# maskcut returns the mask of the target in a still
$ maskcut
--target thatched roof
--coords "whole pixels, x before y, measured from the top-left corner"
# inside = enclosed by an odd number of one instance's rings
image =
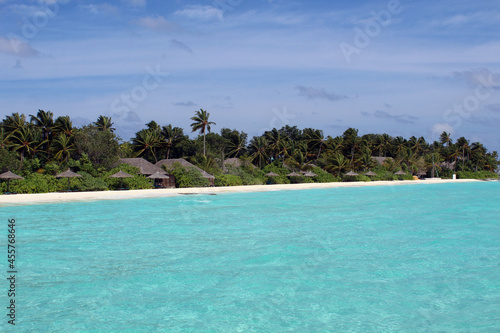
[[[344,175],[349,176],[358,176],[358,174],[352,171],[349,172]]]
[[[83,177],[80,174],[73,172],[69,169],[68,170],[62,173],[56,175],[55,177],[58,178],[66,178]]]
[[[305,177],[314,177],[318,176],[318,175],[310,171],[307,172],[303,174]]]
[[[149,175],[153,174],[157,172],[165,174],[167,173],[159,167],[142,158],[123,158],[119,160],[119,163],[124,163],[139,168],[140,172],[140,174],[145,175]]]
[[[241,166],[248,165],[249,165],[253,168],[255,168],[255,167],[252,163],[245,161],[242,160],[238,158],[228,158],[223,161],[223,168],[225,172],[227,167],[227,166],[231,166],[237,168]]]
[[[147,178],[156,179],[166,179],[170,178],[169,176],[163,173],[162,173],[157,172],[153,174],[147,177]]]
[[[287,174],[288,177],[301,177],[304,175],[294,172]]]
[[[389,157],[374,156],[370,157],[380,165],[382,165],[386,160],[390,159],[393,160],[391,159],[393,158]]]
[[[185,168],[193,168],[201,172],[201,173],[204,178],[211,179],[215,179],[215,177],[214,176],[209,174],[205,171],[198,167],[192,164],[184,159],[164,159],[159,161],[154,165],[160,168],[164,165],[167,169],[168,168],[172,167],[174,163],[178,163],[184,167]]]
[[[376,176],[378,175],[374,172],[370,171],[368,172],[367,172],[363,175],[370,176]]]
[[[396,172],[395,175],[406,175],[406,173],[400,170],[401,171]]]
[[[1,174],[0,175],[0,179],[24,179],[24,178],[11,172],[12,171],[8,171]]]
[[[108,177],[113,178],[131,178],[135,177],[131,175],[122,171],[120,171]]]
[[[273,172],[268,172],[270,173],[265,174],[265,176],[270,177],[276,177],[280,175]]]

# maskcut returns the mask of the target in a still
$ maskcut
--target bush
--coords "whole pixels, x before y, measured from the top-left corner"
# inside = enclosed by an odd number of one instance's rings
[[[139,168],[132,166],[128,164],[121,164],[107,172],[104,173],[103,178],[107,185],[109,189],[115,189],[124,187],[130,189],[149,189],[153,188],[152,181],[143,175],[139,175]],[[125,178],[121,179],[108,177],[120,171],[122,171],[129,174],[135,176],[132,178]]]
[[[10,191],[24,194],[56,192],[62,190],[63,188],[63,183],[58,180],[52,175],[45,175],[36,173],[32,173],[34,174],[27,175],[24,180],[14,180],[10,181]],[[7,190],[7,182],[2,182],[1,187],[1,191],[4,192]],[[68,184],[65,178],[66,182],[64,184]]]
[[[108,190],[108,188],[107,184],[104,180],[100,178],[96,178],[86,172],[80,171],[79,173],[83,177],[74,179],[77,180],[76,185],[76,189],[77,189],[81,191],[101,191]]]
[[[242,181],[241,177],[235,175],[227,174],[222,174],[215,177],[215,186],[238,186],[243,185],[243,181]]]
[[[343,175],[342,180],[344,182],[360,182],[360,181],[364,182],[368,182],[372,181],[369,176],[363,175],[365,174],[361,174],[357,176],[349,176]]]
[[[498,179],[499,177],[498,173],[487,171],[476,171],[478,172],[470,171],[459,171],[456,173],[458,179],[486,179],[491,178]]]
[[[172,167],[167,170],[170,174],[174,176],[175,178],[176,187],[180,188],[193,187],[204,187],[209,186],[209,180],[203,177],[200,171],[194,168],[185,168],[179,163],[174,163]]]
[[[314,182],[323,183],[334,182],[338,182],[341,180],[340,179],[325,171],[319,167],[314,167],[311,171],[316,174],[318,175],[312,178]]]

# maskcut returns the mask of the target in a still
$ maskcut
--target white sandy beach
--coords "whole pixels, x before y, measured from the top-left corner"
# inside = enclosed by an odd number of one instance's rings
[[[384,181],[360,182],[309,183],[270,185],[255,185],[224,187],[194,188],[159,189],[116,191],[76,192],[62,193],[58,192],[54,193],[5,195],[0,195],[0,206],[21,205],[53,203],[80,201],[111,200],[141,198],[163,197],[187,194],[212,194],[238,192],[259,192],[289,190],[314,189],[329,188],[372,186],[422,185],[423,184],[437,184],[450,183],[473,182],[479,180],[464,180],[436,179],[434,180],[404,181]]]

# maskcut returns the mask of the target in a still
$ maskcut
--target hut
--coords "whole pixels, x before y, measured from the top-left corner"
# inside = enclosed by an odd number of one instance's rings
[[[142,158],[123,158],[119,160],[119,163],[124,163],[138,168],[141,175],[149,176],[154,174],[158,172],[158,173],[167,175],[167,172],[160,167]],[[172,175],[167,178],[156,181],[158,186],[165,188],[175,188],[175,179]]]
[[[209,174],[205,171],[198,167],[192,164],[184,159],[164,159],[159,161],[154,165],[157,167],[161,169],[163,166],[167,169],[172,168],[174,163],[178,163],[186,169],[191,168],[193,168],[199,171],[205,179],[206,178],[209,182],[209,186],[214,186],[215,178],[214,176]]]

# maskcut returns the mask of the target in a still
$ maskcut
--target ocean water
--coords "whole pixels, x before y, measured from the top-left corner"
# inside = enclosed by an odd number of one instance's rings
[[[0,331],[33,332],[500,332],[500,182],[393,186],[187,196],[152,199],[142,199],[4,207],[0,209],[5,226],[0,229],[0,248],[6,248],[8,218],[16,218],[16,269],[16,327],[9,326],[3,314]],[[8,281],[2,277],[0,305],[6,314]],[[0,266],[3,277],[8,268],[5,249]]]

